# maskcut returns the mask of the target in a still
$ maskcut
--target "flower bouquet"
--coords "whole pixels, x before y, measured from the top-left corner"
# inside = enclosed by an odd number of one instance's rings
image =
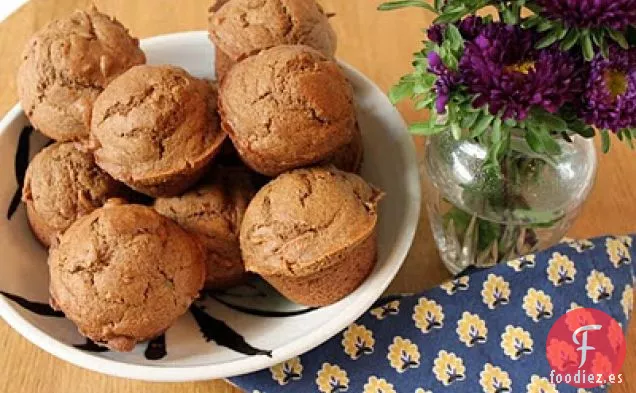
[[[393,103],[410,98],[416,110],[429,110],[429,119],[409,125],[413,134],[429,136],[424,166],[428,192],[427,205],[435,238],[444,263],[455,273],[472,266],[487,266],[555,244],[567,231],[591,188],[596,172],[596,158],[590,138],[600,133],[603,152],[610,151],[611,134],[632,147],[636,136],[636,9],[634,0],[436,0],[431,4],[421,0],[390,1],[379,6],[380,11],[408,7],[419,7],[436,14],[423,50],[415,54],[412,73],[405,75],[388,94]]]

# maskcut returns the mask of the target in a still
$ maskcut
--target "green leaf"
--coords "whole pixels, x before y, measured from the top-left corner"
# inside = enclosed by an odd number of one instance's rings
[[[563,39],[561,43],[561,49],[565,51],[568,51],[578,42],[580,35],[579,31],[575,28],[573,28],[568,31],[566,35]]]
[[[388,95],[390,101],[394,105],[406,98],[411,96],[413,93],[413,83],[409,82],[401,82],[391,88]]]
[[[461,123],[461,127],[464,129],[470,129],[475,123],[479,117],[480,113],[481,112],[473,112],[466,114],[463,118]]]
[[[567,130],[567,123],[561,118],[548,112],[543,109],[538,109],[536,108],[531,110],[532,120],[545,126],[551,131],[558,132]]]
[[[606,130],[602,130],[601,133],[602,145],[602,149],[603,153],[608,153],[610,149],[611,142],[609,132]]]
[[[537,27],[537,31],[540,32],[544,32],[552,29],[555,23],[549,20],[543,20]]]
[[[581,42],[583,53],[585,60],[590,61],[594,58],[594,52],[592,40],[590,36],[589,31],[587,31],[582,35],[581,40]]]
[[[545,48],[555,43],[558,39],[558,31],[556,30],[552,30],[546,35],[536,44],[536,48],[539,49]]]
[[[462,129],[460,125],[455,122],[451,123],[451,131],[453,136],[455,140],[460,140],[462,137]]]
[[[494,119],[494,116],[489,114],[484,114],[482,113],[479,119],[475,124],[470,132],[470,137],[473,138],[480,137],[490,125]]]
[[[534,27],[538,25],[542,20],[542,19],[536,16],[532,16],[524,20],[521,24],[524,29],[529,29]]]
[[[616,42],[624,49],[629,49],[629,45],[624,34],[621,32],[612,29],[608,29],[608,32],[611,38]]]
[[[458,51],[463,48],[463,43],[464,41],[460,31],[455,25],[448,25],[445,32],[445,42],[451,42],[451,47],[454,51]]]
[[[433,12],[437,13],[437,11],[434,7],[427,3],[421,0],[401,0],[399,1],[393,1],[384,3],[379,5],[377,9],[381,11],[386,11],[398,9],[408,7],[418,7],[426,9]]]
[[[429,108],[431,105],[435,100],[435,96],[429,96],[416,101],[414,105],[414,110],[419,111],[426,108]]]
[[[526,130],[525,137],[526,141],[532,150],[537,153],[541,154],[545,152],[545,148],[541,139],[539,135],[534,128],[531,127]]]
[[[444,126],[438,126],[429,122],[417,122],[419,123],[414,123],[409,126],[409,130],[412,134],[426,136],[434,135],[444,130]]]
[[[502,119],[498,117],[493,121],[492,128],[491,139],[493,143],[499,143],[502,139]]]
[[[547,153],[553,155],[557,155],[561,153],[561,148],[560,146],[551,135],[547,132],[543,132],[539,134],[541,139],[541,141]]]

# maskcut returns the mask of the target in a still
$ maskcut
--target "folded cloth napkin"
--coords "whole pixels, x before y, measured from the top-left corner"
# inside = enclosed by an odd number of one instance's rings
[[[569,240],[548,250],[504,263],[493,268],[460,277],[417,295],[392,296],[381,300],[368,312],[342,332],[314,350],[263,371],[230,380],[249,393],[309,393],[313,392],[394,393],[493,393],[514,392],[543,393],[569,393],[604,392],[608,386],[584,389],[551,382],[545,346],[548,332],[560,316],[577,307],[595,308],[609,314],[626,330],[633,305],[634,274],[631,262],[634,256],[634,237],[622,236],[580,241]]]

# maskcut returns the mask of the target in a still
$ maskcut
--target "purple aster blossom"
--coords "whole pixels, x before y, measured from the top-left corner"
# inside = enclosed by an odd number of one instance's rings
[[[569,27],[589,28],[606,27],[610,27],[616,30],[623,30],[629,25],[636,25],[636,2],[633,0],[535,0],[536,3],[543,8],[542,15],[549,19],[562,21]]]
[[[482,18],[477,16],[469,16],[458,23],[458,28],[461,33],[463,38],[467,40],[472,40],[480,33],[484,24]],[[445,31],[448,24],[436,24],[438,25],[432,25],[427,31],[428,40],[434,42],[440,45],[443,43]]]
[[[438,113],[442,114],[446,112],[446,106],[449,101],[452,88],[457,84],[458,78],[457,73],[449,69],[443,62],[439,55],[435,52],[430,52],[428,55],[428,60],[429,66],[428,71],[436,75],[437,79],[435,83],[435,89],[437,97],[435,102],[436,110]]]
[[[601,129],[606,129],[617,132],[623,129],[636,127],[636,48],[625,50],[613,45],[610,49],[610,56],[606,59],[600,53],[595,57],[590,66],[591,68],[584,95],[584,103],[581,115],[589,125],[595,126]]]
[[[472,40],[466,41],[464,54],[460,61],[459,68],[462,83],[470,93],[475,94],[474,107],[481,107],[487,104],[491,114],[496,115],[503,111],[504,119],[524,120],[533,106],[538,106],[552,113],[556,112],[564,103],[575,100],[582,92],[583,87],[580,60],[573,55],[559,50],[557,46],[538,50],[534,48],[537,38],[536,34],[528,30],[524,30],[519,27],[500,23],[493,23],[481,26],[481,32]]]
[[[429,40],[430,41],[434,42],[439,45],[441,45],[444,39],[444,34],[446,29],[446,25],[444,24],[435,24],[437,25],[432,25],[427,31],[427,36]]]

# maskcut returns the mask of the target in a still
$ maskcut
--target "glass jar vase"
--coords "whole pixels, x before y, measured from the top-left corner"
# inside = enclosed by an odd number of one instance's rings
[[[532,151],[521,134],[511,136],[510,151],[501,161],[499,168],[486,165],[487,148],[470,140],[455,140],[449,131],[428,138],[422,168],[424,196],[434,237],[442,260],[451,273],[458,274],[471,267],[483,268],[552,246],[560,241],[571,226],[593,186],[597,168],[596,152],[592,141],[574,135],[570,142],[560,139],[561,154],[556,156],[541,155]]]

